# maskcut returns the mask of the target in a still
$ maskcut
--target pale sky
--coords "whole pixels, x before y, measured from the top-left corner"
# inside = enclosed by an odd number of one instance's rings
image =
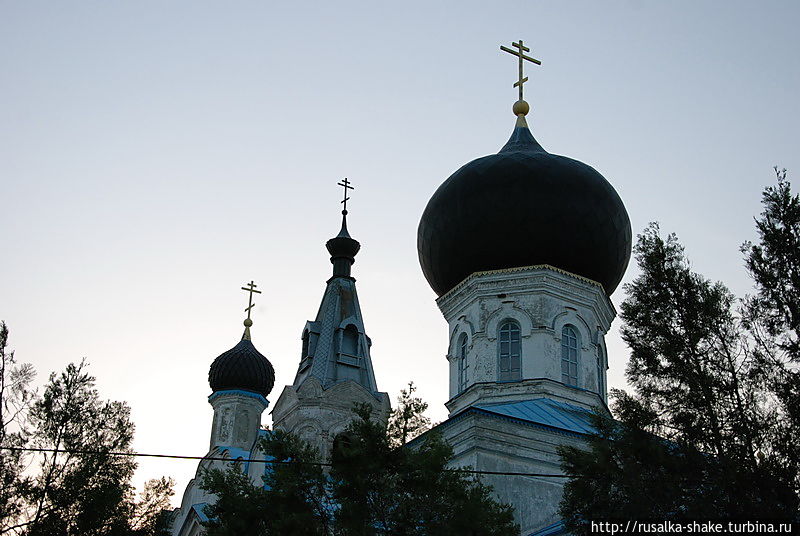
[[[499,150],[512,131],[517,65],[499,46],[521,38],[544,64],[527,68],[526,98],[533,108],[527,119],[543,148],[595,166],[617,190],[627,207],[635,235],[653,220],[680,237],[696,270],[725,282],[739,295],[750,291],[738,247],[755,236],[752,217],[760,211],[760,190],[774,183],[773,165],[787,168],[795,180],[800,169],[800,2],[681,1],[327,2],[227,1],[0,1],[0,259],[0,319],[7,321],[18,360],[35,364],[41,386],[51,372],[86,356],[103,397],[129,402],[136,427],[136,451],[203,456],[207,451],[212,417],[207,376],[212,359],[239,342],[247,297],[239,288],[253,278],[261,290],[254,313],[253,342],[277,369],[272,404],[296,373],[303,323],[315,316],[331,267],[324,243],[338,232],[341,177],[353,181],[348,228],[362,245],[354,269],[378,384],[393,400],[408,380],[416,382],[434,420],[444,420],[447,395],[446,326],[416,260],[416,229],[425,204],[441,182],[467,161]],[[141,460],[135,483],[165,474],[177,479],[176,504],[197,466],[193,461]],[[623,387],[628,353],[615,322],[608,337],[610,387]],[[611,298],[618,308],[625,295],[621,286]],[[623,283],[638,273],[632,264]]]

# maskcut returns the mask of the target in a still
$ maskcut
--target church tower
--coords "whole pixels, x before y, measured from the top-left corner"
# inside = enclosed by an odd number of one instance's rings
[[[232,460],[246,460],[241,467],[255,485],[261,484],[267,464],[258,462],[267,458],[259,447],[259,440],[268,432],[261,428],[261,416],[269,404],[267,397],[273,388],[275,376],[273,367],[267,358],[258,351],[252,343],[250,329],[253,324],[249,313],[254,308],[253,293],[260,293],[252,281],[241,289],[249,292],[249,303],[246,309],[247,317],[244,322],[245,329],[241,340],[232,348],[218,356],[210,366],[208,378],[212,393],[207,399],[214,411],[209,450],[204,459],[199,462],[195,477],[188,484],[183,495],[180,508],[175,511],[171,532],[172,536],[199,536],[205,533],[202,522],[207,520],[204,510],[205,506],[215,502],[217,498],[201,488],[202,474],[211,469],[228,469]]]
[[[295,433],[318,448],[324,459],[329,455],[334,438],[352,422],[354,405],[365,403],[373,408],[373,415],[384,421],[388,418],[390,407],[388,394],[378,391],[370,355],[371,341],[366,332],[351,269],[361,244],[350,236],[347,227],[347,190],[353,188],[345,178],[341,185],[345,190],[342,224],[339,234],[326,243],[333,267],[332,276],[328,281],[315,321],[308,321],[303,329],[300,361],[294,383],[285,387],[273,410],[273,427]]]
[[[437,303],[448,325],[449,419],[436,427],[455,450],[454,465],[489,471],[520,473],[487,478],[501,500],[512,504],[524,534],[553,534],[559,531],[558,509],[564,479],[523,475],[561,473],[558,446],[564,444],[580,446],[586,433],[591,432],[590,409],[606,412],[607,353],[604,339],[616,314],[610,296],[622,279],[630,257],[632,236],[629,217],[617,192],[599,172],[584,163],[545,151],[533,136],[525,119],[530,107],[523,99],[523,61],[540,62],[525,54],[530,50],[520,41],[503,50],[519,58],[519,99],[512,107],[517,120],[510,138],[498,153],[476,159],[457,170],[434,193],[423,214],[418,229],[418,252],[423,273],[438,296]]]

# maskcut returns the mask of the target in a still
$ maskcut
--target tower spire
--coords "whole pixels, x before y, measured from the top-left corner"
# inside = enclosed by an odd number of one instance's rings
[[[273,428],[303,434],[313,421],[316,432],[312,442],[325,457],[330,454],[334,438],[351,423],[354,404],[366,404],[370,406],[378,420],[385,423],[390,410],[388,395],[378,390],[370,354],[371,340],[366,334],[354,278],[349,274],[361,245],[349,235],[346,224],[348,191],[354,189],[349,180],[345,178],[337,184],[343,188],[342,206],[342,228],[338,235],[327,241],[326,247],[331,256],[333,275],[329,278],[315,320],[307,322],[303,330],[301,356],[294,383],[286,387],[275,405],[273,412]]]
[[[331,262],[333,265],[333,277],[351,277],[351,267],[354,262],[354,258],[360,248],[359,242],[350,237],[346,223],[347,212],[348,190],[354,189],[349,180],[345,177],[338,185],[343,187],[343,194],[342,226],[338,235],[327,242],[326,247],[331,255]]]

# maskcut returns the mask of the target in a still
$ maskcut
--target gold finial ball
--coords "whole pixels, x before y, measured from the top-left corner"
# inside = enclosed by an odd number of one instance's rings
[[[249,318],[244,320],[244,326],[249,328],[250,327],[253,325],[253,321]]]
[[[514,114],[517,116],[523,115],[527,115],[530,109],[529,105],[526,101],[522,100],[517,100],[514,104],[512,109]]]

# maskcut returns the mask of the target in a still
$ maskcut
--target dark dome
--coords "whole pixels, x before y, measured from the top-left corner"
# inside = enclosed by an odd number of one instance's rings
[[[355,255],[360,251],[360,243],[350,236],[346,226],[346,219],[347,211],[343,211],[343,220],[340,232],[336,237],[329,239],[326,243],[326,247],[333,258],[347,258],[354,262]]]
[[[496,154],[477,159],[463,166],[441,185],[431,198],[422,216],[418,230],[418,254],[424,275],[435,292],[441,297],[473,272],[547,264],[601,283],[608,296],[616,289],[629,262],[632,236],[629,217],[619,196],[603,176],[590,166],[575,160],[546,152],[533,137],[524,121],[515,128],[508,143]]]
[[[236,346],[217,357],[212,364],[209,371],[209,384],[214,392],[222,390],[240,389],[254,392],[266,397],[273,388],[275,377],[274,370],[268,359],[258,352],[250,340],[244,338]]]

